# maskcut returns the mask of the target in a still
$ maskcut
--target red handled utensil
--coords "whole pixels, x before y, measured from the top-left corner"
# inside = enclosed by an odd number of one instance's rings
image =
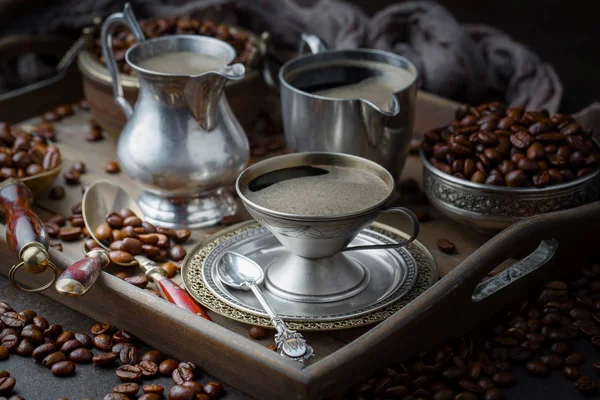
[[[117,211],[124,208],[131,210],[143,219],[143,214],[133,199],[122,189],[118,186],[106,181],[97,181],[90,185],[84,194],[82,201],[82,214],[87,229],[94,240],[101,248],[92,250],[83,258],[64,270],[56,282],[55,288],[61,294],[74,297],[81,297],[91,288],[98,278],[101,269],[110,263],[108,243],[98,240],[94,233],[96,227],[104,223],[106,215],[112,211]],[[156,284],[163,298],[182,308],[211,321],[209,316],[186,291],[166,276],[166,272],[158,264],[144,256],[136,255],[134,263],[122,265],[130,266],[137,263],[144,271],[146,276]]]
[[[48,251],[49,238],[41,220],[31,209],[33,201],[33,195],[30,189],[17,179],[12,178],[3,182],[0,186],[0,207],[5,217],[7,243],[12,252],[17,256],[20,262],[12,267],[9,273],[9,279],[12,286],[26,292],[39,292],[51,287],[57,276],[56,266],[50,261]],[[18,284],[15,279],[15,275],[20,268],[31,274],[38,274],[44,272],[49,266],[54,273],[52,280],[40,287],[32,289],[26,288]]]

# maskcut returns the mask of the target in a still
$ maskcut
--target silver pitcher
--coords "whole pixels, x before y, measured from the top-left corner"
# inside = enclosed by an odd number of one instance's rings
[[[227,80],[238,80],[244,78],[245,70],[242,64],[228,65],[236,58],[235,50],[225,42],[207,37],[187,35],[176,35],[146,40],[133,14],[130,5],[126,4],[123,13],[116,13],[107,18],[102,27],[102,51],[112,78],[115,101],[122,109],[128,120],[119,137],[117,152],[122,169],[144,189],[138,199],[139,205],[148,221],[164,227],[178,227],[197,228],[216,224],[225,216],[234,214],[237,206],[231,195],[224,187],[233,184],[249,160],[249,145],[246,135],[233,114],[223,93]],[[188,51],[208,55],[222,59],[227,66],[220,70],[194,75],[168,74],[140,68],[139,62],[154,56],[177,51]],[[128,25],[138,42],[126,52],[125,58],[140,80],[140,93],[134,110],[124,97],[112,48],[111,30],[118,24]]]
[[[279,71],[279,78],[284,130],[286,141],[291,150],[297,152],[317,152],[321,151],[342,153],[360,156],[376,162],[385,167],[397,180],[402,170],[411,141],[415,110],[417,87],[417,71],[415,66],[405,58],[388,52],[369,49],[337,50],[327,50],[318,37],[303,33],[299,56],[285,63]],[[408,72],[413,79],[411,83],[390,95],[390,108],[384,109],[366,99],[338,99],[316,95],[304,90],[295,82],[300,81],[309,86],[321,86],[338,82],[342,84],[351,73],[339,67],[340,63],[357,61],[361,60],[374,61],[397,67]],[[301,55],[307,44],[313,54]]]

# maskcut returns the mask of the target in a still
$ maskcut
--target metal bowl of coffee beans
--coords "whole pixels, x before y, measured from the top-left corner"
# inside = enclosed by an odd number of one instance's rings
[[[591,131],[585,129],[570,116],[562,114],[549,115],[548,111],[527,111],[522,107],[510,108],[501,103],[495,102],[476,107],[463,105],[457,109],[455,121],[445,126],[426,132],[419,152],[424,166],[424,190],[431,204],[447,216],[483,234],[491,236],[523,218],[583,205],[600,199],[600,148]]]
[[[139,21],[145,37],[149,39],[178,34],[193,35],[202,35],[217,38],[228,43],[235,49],[237,56],[234,62],[245,64],[246,74],[243,80],[229,82],[226,87],[227,99],[236,117],[246,130],[254,123],[260,101],[247,102],[248,93],[252,93],[257,100],[270,90],[262,80],[262,60],[268,42],[260,36],[246,29],[226,24],[218,24],[213,21],[182,17],[176,18],[157,18],[143,19]],[[78,54],[78,66],[83,76],[83,89],[92,113],[101,126],[109,133],[118,134],[127,120],[120,109],[114,102],[112,91],[112,78],[105,65],[99,39],[99,29],[88,29],[87,34],[87,48]],[[136,102],[139,88],[139,81],[125,60],[125,52],[136,43],[134,35],[125,27],[117,27],[113,32],[112,44],[125,96],[132,105]]]

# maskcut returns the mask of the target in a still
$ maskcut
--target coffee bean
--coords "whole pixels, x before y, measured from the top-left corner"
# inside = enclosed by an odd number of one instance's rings
[[[93,347],[93,340],[89,335],[82,333],[75,333],[74,335],[76,340],[77,340],[81,343],[82,347],[84,347],[90,349]]]
[[[136,347],[130,346],[131,347],[126,347],[121,350],[119,354],[119,356],[121,364],[126,365],[128,364],[133,365],[138,364],[140,360],[140,355],[139,351]]]
[[[158,350],[150,350],[143,355],[141,359],[144,361],[150,361],[157,364],[157,365],[161,364],[164,360],[165,358],[162,352]]]
[[[565,363],[570,366],[578,366],[583,364],[585,360],[583,354],[579,352],[577,352],[572,354],[565,358]]]
[[[130,238],[128,237],[122,240],[123,250],[123,251],[127,252],[133,255],[138,255],[142,253],[142,242],[139,240],[135,238]]]
[[[117,377],[123,381],[137,381],[142,378],[142,374],[141,370],[138,366],[132,365],[122,365],[117,369],[116,373]]]
[[[564,355],[570,353],[571,349],[571,345],[567,343],[563,342],[557,342],[552,344],[551,348],[551,352],[555,354]]]
[[[586,394],[592,394],[596,392],[598,387],[598,383],[597,380],[588,376],[583,376],[576,380],[575,385],[576,389],[580,391],[581,393]]]
[[[94,232],[94,236],[95,236],[97,240],[104,241],[109,239],[112,238],[112,228],[107,224],[99,224],[101,225],[97,226]]]
[[[153,377],[157,375],[158,373],[158,365],[155,363],[151,361],[147,361],[143,360],[138,365],[140,368],[143,376],[148,377]]]
[[[512,187],[519,187],[523,185],[526,179],[526,175],[524,171],[520,169],[516,169],[506,174],[505,179],[506,185]]]
[[[541,357],[542,362],[544,362],[549,368],[554,370],[558,369],[562,369],[564,366],[564,359],[560,356],[556,354],[549,354]]]
[[[113,336],[113,341],[116,343],[122,343],[127,342],[132,343],[135,339],[135,338],[133,334],[125,330],[120,330],[114,333]]]
[[[175,383],[180,385],[181,384],[185,381],[192,381],[196,378],[195,377],[193,370],[184,366],[179,365],[173,372],[172,374],[172,378]]]
[[[164,391],[164,387],[158,384],[150,384],[148,385],[144,385],[142,389],[145,394],[155,394],[161,396],[163,396],[162,395]]]
[[[115,174],[120,172],[120,167],[118,162],[114,161],[109,161],[105,166],[105,172],[111,174]]]
[[[50,368],[57,363],[68,360],[65,354],[61,352],[55,352],[46,356],[42,361],[42,365],[48,368]]]
[[[166,276],[167,278],[171,278],[175,276],[177,272],[178,268],[174,263],[170,262],[166,262],[161,265],[161,268],[166,271]]]
[[[505,387],[514,385],[516,381],[515,380],[514,375],[510,372],[506,372],[502,371],[504,372],[498,372],[492,376],[492,379],[497,386]]]
[[[93,356],[92,361],[95,365],[106,368],[111,367],[114,363],[119,357],[119,354],[113,352],[109,352],[107,353],[103,353]]]
[[[111,351],[116,353],[119,354],[124,348],[135,347],[132,343],[125,342],[121,342],[116,344],[112,347]]]
[[[579,379],[580,376],[581,378],[581,373],[578,368],[577,368],[573,366],[565,366],[563,369],[563,374],[567,379],[571,380],[575,380]]]
[[[85,348],[79,348],[74,350],[69,354],[69,356],[70,360],[78,364],[87,364],[91,363],[94,356],[94,354],[89,349]]]
[[[0,316],[0,320],[6,327],[18,330],[20,330],[24,328],[27,322],[26,318],[16,312],[8,311],[1,315]]]
[[[5,378],[0,378],[0,395],[10,395],[12,392],[16,384],[16,382],[15,378],[11,377],[3,377]]]
[[[60,228],[58,236],[63,241],[72,241],[79,240],[81,236],[82,230],[81,228],[77,227],[64,227]]]
[[[222,397],[225,393],[223,386],[220,382],[211,381],[204,385],[204,390],[207,395],[212,398],[218,398]]]
[[[76,185],[80,183],[80,173],[75,170],[72,169],[66,172],[65,172],[63,176],[64,176],[65,182],[67,185]]]
[[[180,230],[175,230],[175,235],[172,239],[177,243],[179,244],[183,243],[187,241],[191,234],[190,230],[186,229],[178,229]]]
[[[103,324],[99,323],[100,324],[95,324],[91,329],[91,333],[94,335],[104,334],[109,332],[111,328],[111,326],[107,324]]]
[[[544,362],[538,361],[530,361],[525,364],[525,365],[530,375],[538,376],[542,377],[547,376],[551,373],[548,367]]]
[[[69,361],[62,361],[52,364],[51,371],[54,376],[61,377],[65,377],[74,375],[76,371],[76,366],[73,362]]]
[[[81,348],[83,347],[82,343],[78,340],[76,339],[73,339],[69,340],[63,344],[60,350],[61,351],[66,354],[68,354],[72,351],[76,349]]]
[[[131,382],[126,382],[128,383],[123,383],[118,385],[113,388],[113,392],[118,393],[120,393],[131,397],[136,396],[139,390],[139,386],[137,383]]]
[[[109,255],[111,261],[117,264],[129,264],[135,260],[131,254],[124,251],[111,251],[110,250]]]
[[[194,400],[196,397],[196,393],[192,389],[179,385],[174,385],[169,391],[169,400]]]
[[[8,358],[9,358],[9,351],[5,346],[1,345],[0,345],[0,361],[5,360]]]
[[[18,346],[20,341],[18,335],[9,334],[5,336],[4,336],[1,341],[1,345],[6,348],[9,352],[15,350]]]
[[[31,342],[35,344],[40,344],[44,343],[44,335],[42,329],[34,325],[28,325],[22,330],[21,335],[21,339],[27,339]]]
[[[68,341],[75,338],[74,333],[70,331],[65,331],[58,335],[56,339],[56,345],[60,347],[66,343]]]
[[[249,330],[249,331],[248,335],[252,338],[258,340],[264,339],[264,338],[268,336],[268,332],[265,328],[256,326],[252,326]]]
[[[147,393],[149,394],[145,394],[139,397],[138,400],[161,400],[163,399],[162,395],[160,395],[152,393]],[[202,400],[200,399],[195,399],[198,400]]]
[[[93,342],[94,342],[94,346],[99,349],[104,351],[108,351],[112,348],[113,344],[113,341],[111,337],[103,333],[104,334],[99,334],[95,336]]]
[[[505,399],[504,395],[500,389],[496,388],[492,388],[487,390],[484,395],[484,400],[503,400]]]
[[[450,241],[446,239],[438,239],[436,243],[439,249],[443,252],[447,254],[454,254],[456,251],[456,246]]]
[[[177,360],[171,359],[167,359],[159,364],[159,371],[161,375],[166,376],[172,376],[173,372],[177,367],[179,363]]]
[[[44,336],[48,338],[56,338],[63,332],[63,328],[62,326],[57,324],[53,324],[48,327],[49,328],[44,331]]]
[[[187,253],[185,249],[181,246],[180,245],[176,245],[172,247],[171,247],[168,252],[169,258],[170,258],[175,261],[180,261],[184,259]]]
[[[139,288],[144,289],[148,284],[148,279],[143,275],[139,275],[137,276],[129,277],[125,278],[125,281]]]
[[[512,348],[509,352],[509,358],[514,361],[519,362],[523,362],[530,358],[532,354],[532,352],[529,348],[522,346],[517,346]]]

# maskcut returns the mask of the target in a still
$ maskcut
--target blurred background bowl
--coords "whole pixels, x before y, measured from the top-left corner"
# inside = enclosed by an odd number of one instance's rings
[[[439,170],[430,163],[421,150],[420,155],[423,166],[423,187],[429,202],[443,214],[459,223],[487,236],[492,236],[516,222],[522,219],[545,213],[577,207],[600,199],[600,167],[596,169],[586,176],[564,183],[543,188],[517,188],[476,183],[450,175]]]

